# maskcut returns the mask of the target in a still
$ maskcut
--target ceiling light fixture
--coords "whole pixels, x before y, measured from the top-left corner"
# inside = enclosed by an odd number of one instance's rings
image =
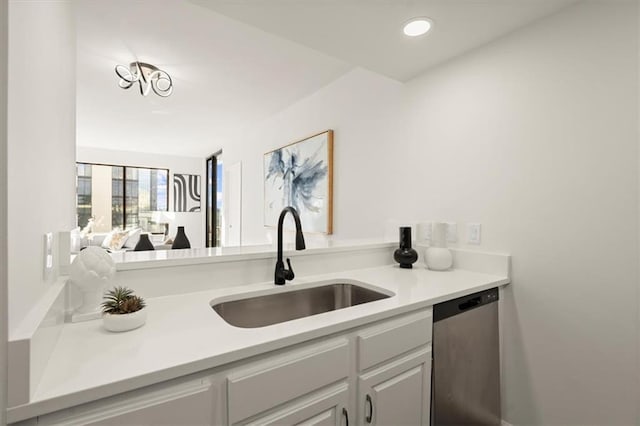
[[[118,65],[114,68],[116,73],[120,78],[118,85],[123,89],[130,89],[136,82],[139,83],[140,95],[147,96],[151,90],[157,95],[163,97],[167,97],[171,95],[173,91],[173,87],[172,80],[168,73],[150,64],[136,61],[131,63],[129,67],[122,65]]]
[[[432,21],[427,18],[414,18],[405,24],[403,31],[405,35],[409,36],[414,37],[422,35],[426,33],[431,29],[432,25]]]

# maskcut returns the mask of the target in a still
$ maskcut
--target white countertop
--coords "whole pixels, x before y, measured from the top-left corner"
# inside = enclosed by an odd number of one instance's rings
[[[124,251],[111,253],[112,258],[116,264],[117,270],[125,270],[192,265],[208,263],[214,263],[276,257],[276,243],[269,245],[261,245],[230,247],[196,248],[189,249],[142,251]],[[295,251],[295,244],[291,242],[283,244],[283,248],[286,256],[308,256],[322,253],[371,249],[396,246],[398,243],[382,241],[375,239],[362,239],[358,240],[341,240],[307,241],[307,248],[303,251]]]
[[[179,295],[147,299],[148,318],[145,325],[139,329],[123,333],[110,333],[103,329],[101,320],[65,324],[39,385],[30,403],[9,409],[9,420],[13,422],[218,366],[248,357],[351,328],[475,292],[509,283],[509,277],[458,270],[443,272],[430,271],[418,265],[413,270],[401,269],[396,266],[388,266],[299,278],[284,286],[274,286],[271,282]],[[332,279],[355,280],[393,292],[395,296],[370,303],[255,329],[236,328],[226,323],[210,306],[211,300],[248,292],[287,291],[295,287]]]

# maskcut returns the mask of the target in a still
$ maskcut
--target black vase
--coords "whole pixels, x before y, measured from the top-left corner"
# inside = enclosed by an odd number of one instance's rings
[[[173,241],[172,245],[172,249],[187,249],[191,248],[191,246],[189,240],[186,235],[184,231],[184,226],[178,226],[177,233]]]
[[[155,250],[153,245],[151,241],[149,239],[149,235],[147,234],[140,234],[139,240],[136,245],[134,249],[134,251],[144,251]]]
[[[394,253],[394,260],[399,263],[400,268],[412,269],[412,264],[416,262],[418,258],[417,252],[412,248],[411,237],[411,227],[400,227],[399,231],[400,238],[399,247]]]

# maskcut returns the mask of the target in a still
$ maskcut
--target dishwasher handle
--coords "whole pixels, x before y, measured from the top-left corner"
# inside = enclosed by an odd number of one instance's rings
[[[481,303],[481,298],[482,297],[478,296],[464,301],[462,303],[458,304],[458,308],[460,312],[467,311],[465,310],[471,309],[477,306]]]

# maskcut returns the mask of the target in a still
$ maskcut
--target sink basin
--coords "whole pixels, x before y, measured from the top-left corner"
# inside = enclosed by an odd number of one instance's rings
[[[212,302],[212,308],[228,323],[234,326],[244,328],[257,328],[358,305],[391,297],[390,295],[351,283],[332,283],[324,285],[297,290],[287,291],[217,303]]]

